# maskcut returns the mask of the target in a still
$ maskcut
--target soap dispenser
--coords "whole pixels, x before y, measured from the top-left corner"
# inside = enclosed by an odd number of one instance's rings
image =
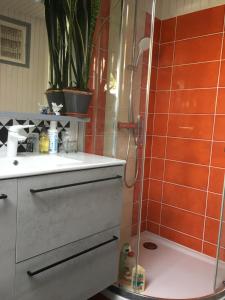
[[[58,139],[57,122],[55,121],[51,121],[50,124],[50,129],[48,130],[49,142],[49,154],[56,154],[58,151]]]
[[[41,131],[39,138],[39,152],[44,154],[45,152],[45,154],[49,153],[49,138],[45,125]]]

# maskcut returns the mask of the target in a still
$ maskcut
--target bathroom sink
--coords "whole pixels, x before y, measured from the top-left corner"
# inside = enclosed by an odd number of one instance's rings
[[[37,175],[42,174],[53,173],[85,169],[115,165],[122,164],[126,161],[122,161],[112,158],[79,152],[77,153],[62,154],[50,155],[46,154],[40,155],[27,153],[21,154],[15,157],[0,157],[0,179],[9,178],[16,178],[20,177]]]
[[[39,169],[44,167],[45,166],[51,167],[64,166],[78,163],[82,162],[79,160],[67,158],[57,155],[32,155],[30,156],[20,156],[13,158],[0,158],[0,168],[2,169],[15,168],[37,168]]]
[[[13,158],[3,157],[0,158],[0,178],[3,178],[4,176],[9,177],[25,176],[34,174],[38,174],[55,171],[56,172],[64,169],[68,169],[82,165],[82,160],[78,160],[73,158],[68,158],[58,155],[29,155],[25,154],[25,155],[18,156]]]

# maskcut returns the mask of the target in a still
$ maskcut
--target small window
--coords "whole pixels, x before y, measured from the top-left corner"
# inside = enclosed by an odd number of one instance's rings
[[[6,63],[19,66],[29,67],[30,53],[30,24],[17,20],[16,20],[0,15],[0,63]]]

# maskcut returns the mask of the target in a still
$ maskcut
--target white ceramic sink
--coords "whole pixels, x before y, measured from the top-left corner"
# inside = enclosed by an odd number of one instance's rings
[[[52,173],[93,168],[104,166],[117,165],[122,165],[126,162],[124,161],[108,157],[100,156],[80,152],[78,153],[58,155],[42,155],[30,154],[26,153],[13,158],[4,157],[0,157],[0,179],[8,178],[12,178],[37,175],[39,174]]]
[[[5,169],[6,170],[10,168],[15,168],[13,169],[21,168],[25,169],[26,168],[38,168],[38,169],[42,168],[46,166],[50,167],[65,166],[77,163],[81,163],[81,161],[79,160],[64,157],[56,155],[33,155],[29,156],[20,156],[13,158],[0,158],[0,168],[1,170]]]

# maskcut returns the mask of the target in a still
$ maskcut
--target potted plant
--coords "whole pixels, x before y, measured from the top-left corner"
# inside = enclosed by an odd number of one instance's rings
[[[100,8],[100,0],[64,0],[67,19],[67,36],[68,58],[68,86],[63,89],[65,99],[66,111],[67,114],[87,114],[89,104],[93,93],[88,88],[88,84],[90,73],[90,68],[92,60],[93,44],[93,38],[96,25],[97,16],[98,16]]]
[[[45,12],[45,17],[47,32],[49,48],[49,57],[50,61],[49,66],[49,82],[50,88],[46,92],[48,102],[51,112],[52,110],[52,103],[54,102],[58,105],[63,104],[62,112],[66,111],[65,110],[65,103],[64,98],[63,87],[68,86],[68,54],[66,34],[66,11],[64,1],[60,0],[44,0]]]

